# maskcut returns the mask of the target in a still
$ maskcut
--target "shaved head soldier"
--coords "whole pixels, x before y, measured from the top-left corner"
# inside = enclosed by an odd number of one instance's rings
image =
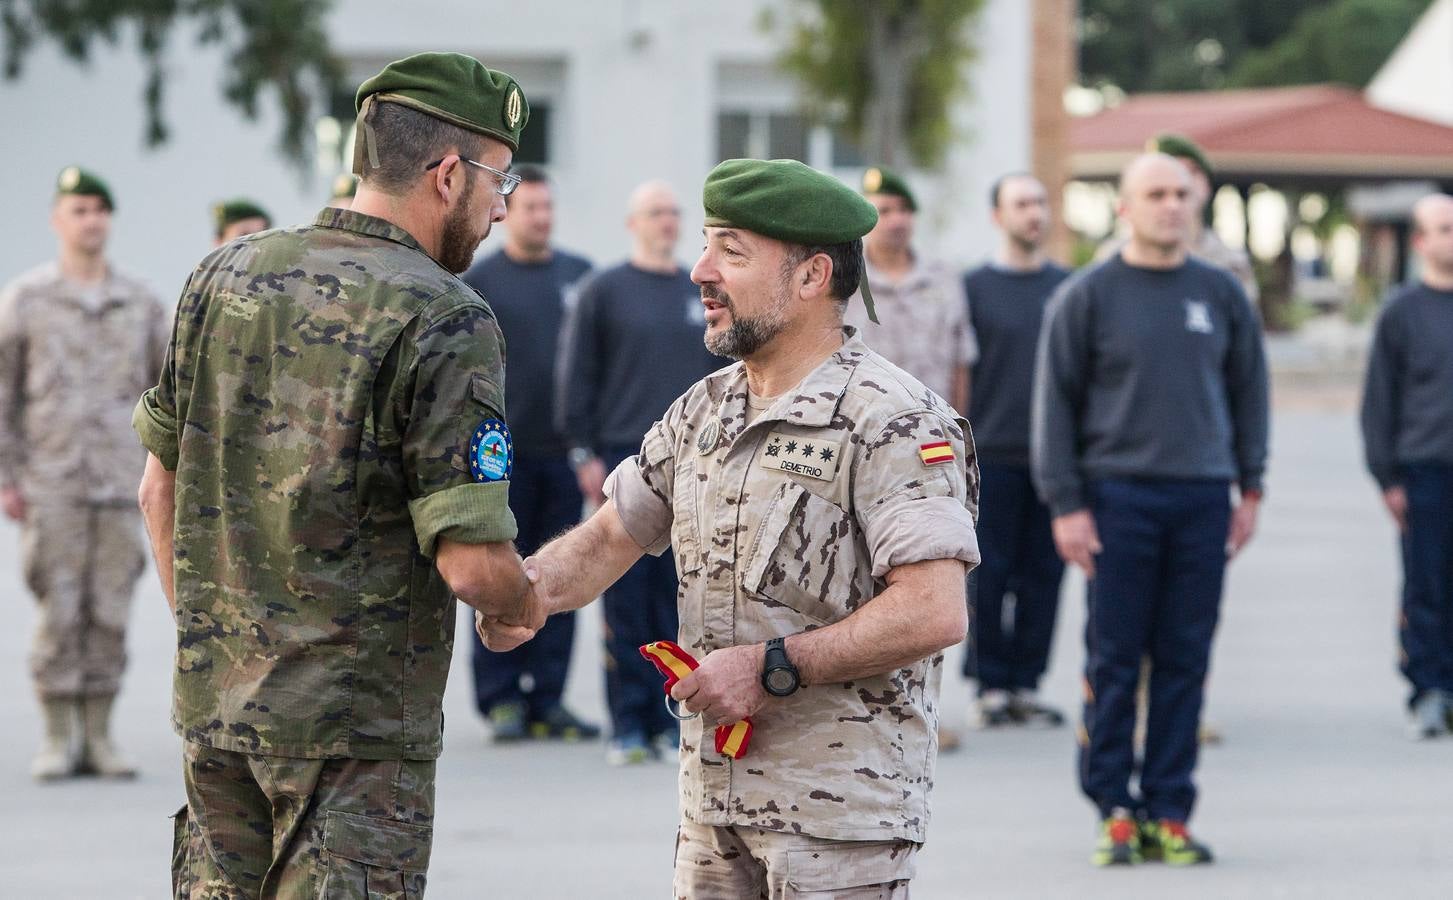
[[[1118,254],[1064,283],[1047,310],[1037,361],[1032,422],[1032,470],[1039,493],[1052,510],[1054,540],[1063,559],[1082,569],[1089,580],[1084,722],[1080,755],[1080,784],[1102,817],[1101,839],[1092,859],[1098,865],[1127,864],[1154,857],[1176,865],[1209,862],[1212,853],[1186,830],[1196,796],[1197,729],[1227,560],[1247,544],[1255,530],[1267,450],[1268,385],[1259,323],[1247,296],[1230,275],[1187,256],[1186,233],[1193,207],[1191,180],[1182,163],[1161,153],[1137,157],[1122,174],[1119,209],[1130,238]],[[1148,723],[1143,756],[1138,765],[1133,741],[1136,686],[1144,657],[1150,660]],[[1233,485],[1241,502],[1231,506]]]

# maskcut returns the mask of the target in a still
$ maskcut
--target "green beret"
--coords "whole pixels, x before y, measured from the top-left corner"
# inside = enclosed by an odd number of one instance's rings
[[[872,205],[840,181],[795,160],[730,159],[719,164],[708,174],[703,188],[704,224],[710,227],[734,227],[795,244],[815,246],[842,244],[857,240],[871,230],[877,222],[877,211]],[[865,276],[860,286],[870,318],[877,322]]]
[[[271,218],[269,214],[254,202],[244,198],[236,198],[214,204],[212,209],[215,228],[219,237],[227,226],[242,220],[253,218],[261,218],[271,225]]]
[[[108,186],[104,181],[94,174],[76,166],[68,166],[57,175],[56,195],[96,196],[101,198],[110,210],[114,211],[115,205]]]
[[[836,179],[795,160],[773,160],[734,159],[720,163],[707,176],[702,193],[707,226],[737,227],[779,240],[806,245],[830,245],[844,243],[860,238],[874,227],[878,217],[874,207]]]
[[[1205,153],[1199,146],[1188,138],[1181,135],[1170,133],[1162,133],[1150,139],[1145,147],[1148,152],[1158,152],[1177,158],[1194,162],[1208,178],[1212,178],[1213,170]]]
[[[863,194],[881,194],[897,196],[905,200],[910,211],[917,212],[916,200],[907,183],[901,176],[885,168],[874,167],[866,170],[863,176],[861,189]]]
[[[519,85],[511,75],[488,68],[472,57],[458,53],[426,52],[393,62],[360,86],[356,95],[356,109],[363,115],[369,100],[397,103],[468,130],[498,139],[514,151],[518,150],[520,134],[529,119],[529,106]]]
[[[332,183],[331,199],[337,199],[356,197],[358,181],[357,177],[348,173],[344,173],[337,176]]]

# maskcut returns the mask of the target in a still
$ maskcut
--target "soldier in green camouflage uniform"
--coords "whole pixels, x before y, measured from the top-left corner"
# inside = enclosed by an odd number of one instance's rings
[[[129,433],[128,414],[136,394],[156,379],[170,327],[170,317],[147,288],[111,265],[104,256],[113,206],[110,191],[97,176],[70,166],[59,176],[51,219],[60,241],[59,259],[20,276],[0,291],[0,495],[6,515],[21,523],[23,575],[38,603],[38,622],[29,664],[45,718],[45,740],[31,767],[34,777],[49,780],[85,772],[114,777],[133,776],[134,768],[118,754],[109,737],[109,716],[126,663],[124,640],[133,591],[145,561],[135,494],[142,454]],[[82,728],[79,742],[74,733],[78,720]]]
[[[607,481],[608,501],[596,515],[525,562],[548,608],[583,606],[642,553],[673,548],[680,578],[680,645],[700,660],[700,668],[676,684],[671,694],[698,717],[685,722],[681,737],[681,814],[676,854],[675,897],[688,898],[906,897],[929,816],[944,649],[962,641],[967,623],[964,573],[979,560],[974,524],[978,478],[968,426],[942,399],[870,349],[842,322],[843,306],[861,282],[862,236],[877,218],[873,207],[841,183],[795,162],[734,160],[717,166],[704,187],[707,245],[693,272],[707,310],[707,348],[744,361],[697,382],[646,434],[639,455],[624,462]],[[751,715],[755,729],[746,755],[736,760],[716,751],[713,728]],[[529,632],[480,618],[477,625],[488,646],[506,648]]]
[[[353,210],[324,209],[311,225],[240,237],[203,259],[185,288],[161,379],[138,403],[133,422],[150,455],[140,497],[178,631],[172,719],[183,739],[187,804],[176,816],[173,889],[183,898],[422,897],[432,838],[435,763],[442,745],[442,698],[453,645],[455,599],[515,621],[526,621],[527,584],[510,542],[517,531],[506,502],[512,450],[503,417],[503,347],[500,332],[484,299],[456,277],[503,210],[514,177],[505,174],[528,113],[515,80],[458,54],[423,54],[392,64],[358,89],[360,190]]]

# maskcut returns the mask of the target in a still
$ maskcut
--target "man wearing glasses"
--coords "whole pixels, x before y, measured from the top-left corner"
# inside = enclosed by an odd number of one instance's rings
[[[351,210],[325,208],[310,226],[240,237],[205,258],[188,281],[159,383],[143,396],[133,420],[149,455],[140,497],[163,585],[178,625],[173,720],[184,741],[185,805],[176,817],[173,875],[176,897],[422,896],[431,849],[436,759],[441,751],[443,694],[456,615],[454,596],[501,620],[527,621],[528,586],[512,543],[517,528],[506,502],[514,450],[503,416],[503,344],[493,314],[478,294],[458,279],[519,181],[507,171],[529,112],[515,79],[458,54],[425,53],[391,64],[360,87],[356,171],[363,177]]]

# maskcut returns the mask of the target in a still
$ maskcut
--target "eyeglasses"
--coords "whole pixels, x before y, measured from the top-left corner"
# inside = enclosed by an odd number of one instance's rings
[[[519,176],[496,169],[492,167],[460,155],[459,160],[490,172],[499,178],[498,192],[501,197],[509,196],[521,184],[523,179]],[[440,159],[426,166],[425,171],[431,171],[441,165],[444,160]]]

